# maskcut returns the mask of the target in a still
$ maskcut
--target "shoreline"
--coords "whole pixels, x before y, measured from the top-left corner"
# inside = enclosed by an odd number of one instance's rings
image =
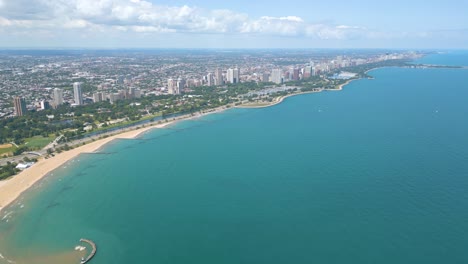
[[[98,151],[108,143],[117,139],[133,139],[153,129],[163,128],[178,122],[198,118],[207,115],[222,112],[231,108],[223,106],[197,115],[184,115],[164,123],[159,124],[155,123],[145,127],[141,127],[136,129],[120,133],[91,142],[64,152],[57,154],[53,157],[47,159],[42,158],[31,167],[6,180],[0,181],[0,213],[22,195],[25,192],[35,184],[45,177],[51,172],[77,156],[86,153],[92,153]]]
[[[325,91],[339,91],[343,90],[344,87],[354,81],[360,80],[365,78],[358,78],[354,79],[351,79],[342,84],[338,85],[338,88],[334,89],[326,89],[320,88],[320,90],[313,91],[309,91],[294,93],[277,97],[271,102],[268,103],[264,105],[241,105],[235,107],[237,108],[253,108],[251,109],[260,108],[264,108],[273,106],[282,103],[286,98],[294,96],[312,93],[319,93]],[[367,72],[373,70],[378,69],[380,68],[376,68],[372,69],[367,71]]]
[[[81,154],[94,152],[98,151],[108,143],[116,139],[133,139],[153,129],[163,128],[176,122],[198,118],[207,115],[224,111],[231,108],[224,106],[196,115],[184,115],[162,124],[150,123],[149,126],[137,128],[133,130],[123,132],[104,138],[100,139],[61,153],[57,154],[53,157],[46,159],[42,159],[32,166],[9,179],[0,181],[0,212],[11,204],[36,183],[45,177],[51,172],[77,156]],[[340,85],[335,89],[325,89],[321,88],[318,90],[295,93],[276,97],[273,102],[263,105],[243,105],[235,106],[232,108],[264,108],[273,106],[282,103],[286,98],[299,95],[314,93],[319,93],[325,91],[341,91],[347,85],[353,81],[362,79],[362,78],[348,80],[348,81]]]
[[[325,90],[323,89],[316,91],[308,91],[290,94],[277,97],[274,98],[273,101],[268,103],[264,105],[240,105],[235,107],[238,108],[244,108],[249,109],[260,108],[264,108],[269,107],[282,103],[284,100],[285,99],[289,97],[300,95],[312,93],[319,93]]]

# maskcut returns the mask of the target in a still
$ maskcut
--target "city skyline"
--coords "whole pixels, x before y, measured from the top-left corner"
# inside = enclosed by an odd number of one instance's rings
[[[468,9],[468,3],[463,1],[419,1],[405,2],[398,0],[387,3],[364,1],[357,2],[336,0],[332,2],[319,2],[297,1],[293,3],[272,3],[264,1],[247,2],[243,0],[232,3],[210,0],[185,2],[181,1],[104,0],[42,1],[18,1],[0,0],[0,48],[179,48],[413,48],[462,49],[468,48],[468,19],[463,12]]]

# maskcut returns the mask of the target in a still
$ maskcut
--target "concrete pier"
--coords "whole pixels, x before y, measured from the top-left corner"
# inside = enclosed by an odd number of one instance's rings
[[[95,256],[97,249],[96,245],[93,241],[86,239],[81,238],[80,241],[80,242],[89,244],[92,248],[92,250],[90,254],[87,258],[82,260],[81,263],[82,264],[84,264],[88,262]]]

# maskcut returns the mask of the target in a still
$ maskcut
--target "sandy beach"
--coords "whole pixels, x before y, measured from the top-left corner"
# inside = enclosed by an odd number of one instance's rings
[[[92,142],[61,153],[47,159],[40,159],[36,164],[7,180],[0,181],[0,211],[16,200],[21,194],[32,186],[50,172],[82,153],[90,153],[98,150],[106,144],[115,139],[132,139],[149,130],[164,127],[179,121],[193,119],[201,117],[205,115],[221,112],[229,108],[221,107],[211,111],[196,115],[189,115],[181,116],[167,123],[152,125],[111,136],[101,139]]]

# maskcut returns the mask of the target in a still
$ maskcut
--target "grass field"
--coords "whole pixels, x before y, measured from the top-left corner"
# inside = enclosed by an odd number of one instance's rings
[[[37,137],[28,138],[25,143],[24,146],[26,146],[33,150],[38,150],[43,148],[48,144],[54,140],[56,138],[53,136],[49,137],[35,136]]]
[[[8,155],[12,153],[13,150],[14,152],[15,147],[11,144],[3,144],[1,145],[0,146],[0,156],[2,156],[6,154]]]

